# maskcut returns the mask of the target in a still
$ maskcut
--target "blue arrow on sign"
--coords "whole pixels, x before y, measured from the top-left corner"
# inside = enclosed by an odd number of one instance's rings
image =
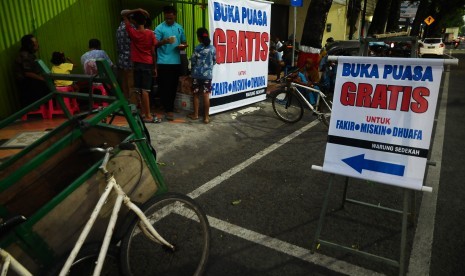
[[[365,159],[365,154],[361,154],[356,156],[351,157],[341,160],[344,162],[355,170],[361,174],[363,169],[371,171],[384,173],[393,175],[402,176],[404,175],[405,167],[406,166],[400,165],[372,160]]]

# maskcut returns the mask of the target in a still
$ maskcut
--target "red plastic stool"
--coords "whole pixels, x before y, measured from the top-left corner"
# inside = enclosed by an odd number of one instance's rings
[[[100,94],[103,96],[108,96],[108,95],[103,84],[93,84],[92,91],[92,93],[96,93],[94,92],[99,91],[99,95]],[[109,105],[108,104],[107,102],[101,102],[97,103],[94,103],[93,106],[94,109],[98,108],[101,106],[105,107]]]
[[[43,104],[36,110],[34,110],[27,113],[21,117],[21,120],[26,121],[28,117],[28,115],[39,114],[41,114],[43,119],[47,119],[49,115],[47,107],[47,104]]]
[[[64,102],[66,107],[73,116],[75,113],[80,111],[80,109],[76,99],[75,98],[71,98],[63,97]],[[52,119],[53,115],[62,114],[64,114],[64,111],[62,110],[60,105],[56,103],[54,103],[53,99],[51,99],[48,104],[49,108],[48,110],[49,114],[49,118]],[[73,92],[74,90],[72,86],[57,86],[56,89],[57,91],[66,92]]]

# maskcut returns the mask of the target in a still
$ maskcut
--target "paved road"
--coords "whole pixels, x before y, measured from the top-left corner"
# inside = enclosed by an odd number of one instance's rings
[[[465,49],[453,51],[452,55],[460,59],[459,66],[451,67],[450,78],[450,84],[447,95],[447,110],[445,124],[444,143],[442,153],[443,157],[440,171],[441,175],[438,192],[438,203],[436,214],[432,255],[431,264],[431,275],[465,275],[465,263],[464,259],[465,237],[464,231],[465,227],[465,191],[463,187],[465,176],[465,171],[463,167],[465,156],[465,128],[463,127],[465,123],[465,96],[464,92],[465,82]]]
[[[327,130],[308,113],[297,124],[285,124],[276,118],[268,100],[250,106],[212,116],[212,121],[208,126],[198,121],[182,123],[165,123],[149,126],[157,151],[162,173],[170,190],[188,194],[201,204],[209,217],[214,241],[206,275],[398,275],[398,270],[392,266],[341,253],[327,248],[321,248],[314,254],[309,254],[328,182],[328,176],[323,173],[310,170],[312,164],[321,165],[323,160]],[[443,129],[444,133],[435,139],[434,159],[439,164],[428,172],[428,179],[441,187],[430,194],[412,191],[411,196],[416,217],[409,224],[407,245],[411,275],[427,275],[431,268],[431,275],[457,275],[464,270],[461,253],[464,243],[464,235],[460,233],[464,227],[461,203],[465,196],[460,186],[464,171],[457,160],[463,160],[465,137],[459,122],[464,120],[463,111],[464,95],[460,93],[465,81],[462,65],[451,69],[449,83],[443,82],[443,88],[448,88],[447,98],[443,99],[445,108],[439,115],[444,115]],[[337,177],[330,198],[330,211],[323,229],[322,238],[392,259],[399,259],[401,217],[399,215],[350,204],[341,209],[344,177]],[[348,195],[353,198],[396,209],[402,208],[403,189],[355,180],[350,183]]]

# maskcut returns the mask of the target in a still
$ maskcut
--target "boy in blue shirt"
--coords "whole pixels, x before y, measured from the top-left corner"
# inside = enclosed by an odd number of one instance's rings
[[[210,120],[209,115],[210,102],[209,100],[211,89],[212,75],[213,67],[216,62],[216,50],[211,43],[208,32],[205,28],[199,28],[197,31],[197,37],[200,44],[197,45],[191,57],[191,75],[193,79],[192,89],[194,100],[194,113],[188,115],[189,119],[198,120],[199,98],[199,94],[203,92],[204,110],[204,123],[208,124]]]

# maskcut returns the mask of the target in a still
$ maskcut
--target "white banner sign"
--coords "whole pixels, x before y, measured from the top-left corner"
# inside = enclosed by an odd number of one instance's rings
[[[211,105],[210,112],[212,114],[228,110],[260,101],[265,100],[267,85],[271,14],[271,3],[242,0],[208,0],[210,31],[212,35],[212,40],[217,52],[217,63],[213,69],[212,91],[210,101]]]
[[[422,188],[438,96],[443,69],[443,60],[364,57],[339,57],[331,121],[323,168],[324,171],[418,190]]]
[[[415,2],[403,1],[402,3],[401,1],[400,17],[403,18],[414,18],[417,12],[419,6],[419,2]]]

